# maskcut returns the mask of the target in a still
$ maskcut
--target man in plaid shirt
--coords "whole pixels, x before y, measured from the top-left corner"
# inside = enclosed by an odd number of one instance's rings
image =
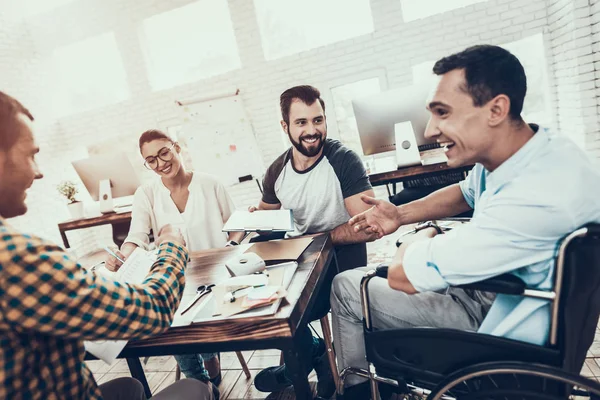
[[[158,258],[145,281],[139,285],[122,284],[107,280],[85,270],[58,247],[37,237],[21,233],[6,223],[5,219],[22,215],[28,210],[25,201],[27,189],[42,176],[34,159],[38,150],[32,130],[33,116],[17,101],[0,91],[0,399],[145,399],[144,392],[139,382],[131,378],[121,378],[98,386],[84,361],[84,340],[123,339],[139,339],[160,333],[169,328],[183,291],[188,253],[181,235],[170,227],[165,227],[159,235],[159,249]],[[195,380],[181,380],[152,399],[213,399],[211,392],[206,384]]]

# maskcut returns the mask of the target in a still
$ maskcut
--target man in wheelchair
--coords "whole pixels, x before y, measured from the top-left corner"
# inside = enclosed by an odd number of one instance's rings
[[[549,300],[455,288],[510,272],[520,278],[528,288],[547,290],[552,288],[554,261],[559,243],[564,236],[587,223],[600,221],[600,176],[584,152],[571,141],[548,128],[526,123],[521,117],[526,91],[526,79],[523,67],[517,58],[498,46],[479,45],[440,59],[432,69],[440,80],[426,108],[432,113],[425,137],[434,138],[445,148],[449,167],[476,164],[466,180],[433,193],[425,198],[397,207],[390,203],[364,196],[362,200],[373,207],[349,220],[356,231],[365,230],[380,237],[394,232],[402,225],[453,216],[472,209],[474,213],[470,222],[445,234],[432,222],[401,245],[389,267],[387,280],[373,279],[369,285],[370,315],[374,330],[401,328],[449,328],[483,333],[540,345],[546,344],[549,338],[550,306]],[[338,275],[334,280],[331,297],[334,343],[340,371],[349,366],[367,369],[360,295],[360,283],[365,271],[351,270]],[[367,399],[370,395],[367,378],[353,375],[346,380],[344,399]]]

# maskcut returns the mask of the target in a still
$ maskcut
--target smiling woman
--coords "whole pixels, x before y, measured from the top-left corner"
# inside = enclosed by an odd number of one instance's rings
[[[150,232],[158,233],[165,225],[171,225],[180,230],[189,251],[198,251],[213,248],[225,247],[230,242],[237,243],[242,240],[243,232],[232,233],[229,237],[222,230],[224,224],[229,218],[234,208],[233,202],[222,185],[214,176],[187,170],[182,158],[180,145],[164,132],[153,129],[145,132],[139,137],[139,148],[146,168],[155,172],[158,179],[143,185],[136,191],[133,203],[131,226],[129,233],[117,255],[125,262],[137,247],[148,248]],[[186,377],[206,381],[211,380],[218,385],[220,377],[220,367],[216,353],[179,355],[175,358]],[[122,262],[109,255],[106,260],[107,269],[114,270],[119,268]]]

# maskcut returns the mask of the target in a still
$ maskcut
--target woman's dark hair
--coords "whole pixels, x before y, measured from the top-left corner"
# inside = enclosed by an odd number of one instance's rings
[[[160,139],[168,140],[169,142],[174,143],[174,140],[167,134],[159,130],[155,129],[151,129],[142,133],[139,139],[139,146],[140,152],[143,144],[148,143],[155,140]]]

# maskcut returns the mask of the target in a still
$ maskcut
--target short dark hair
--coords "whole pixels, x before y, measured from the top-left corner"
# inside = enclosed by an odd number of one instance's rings
[[[33,121],[34,119],[32,115],[27,108],[26,108],[16,99],[0,91],[0,150],[9,150],[17,140],[17,137],[13,128],[13,122],[19,114],[23,114]]]
[[[498,95],[504,93],[510,100],[509,116],[514,121],[521,121],[521,113],[527,89],[527,84],[524,69],[518,58],[506,50],[498,46],[488,45],[476,45],[436,61],[432,71],[437,75],[441,75],[456,69],[464,69],[466,84],[463,90],[471,96],[475,106],[480,107]]]
[[[174,140],[167,134],[157,129],[151,129],[142,133],[139,139],[139,146],[140,152],[143,144],[159,139],[164,139],[174,143]]]
[[[283,92],[280,97],[280,105],[282,118],[289,126],[289,114],[292,103],[294,99],[298,99],[308,106],[312,105],[315,101],[319,100],[324,112],[325,110],[325,102],[321,99],[319,90],[312,86],[306,85],[300,85],[288,89]]]

